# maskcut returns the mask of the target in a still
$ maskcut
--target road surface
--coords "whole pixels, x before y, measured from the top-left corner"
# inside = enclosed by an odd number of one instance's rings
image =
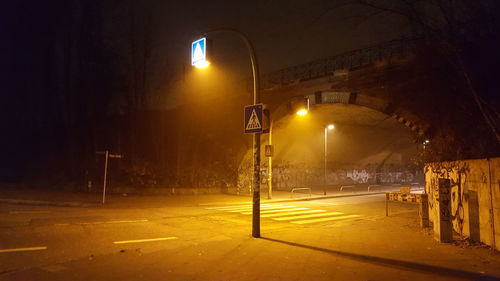
[[[262,239],[251,238],[251,208],[248,197],[220,196],[197,196],[171,197],[161,206],[150,207],[143,201],[137,206],[92,207],[82,208],[0,204],[0,280],[430,280],[496,280],[500,275],[500,254],[479,246],[449,245],[436,243],[430,234],[418,226],[417,206],[412,204],[390,203],[390,217],[385,217],[385,195],[377,195],[294,202],[262,203]]]

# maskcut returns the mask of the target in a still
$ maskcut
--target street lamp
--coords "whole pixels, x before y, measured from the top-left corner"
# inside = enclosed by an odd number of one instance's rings
[[[253,178],[252,182],[253,196],[252,236],[256,238],[260,238],[260,133],[253,133]],[[220,28],[208,31],[204,34],[227,32],[235,34],[243,40],[249,53],[252,68],[253,82],[253,101],[254,105],[260,104],[259,81],[259,74],[256,54],[252,44],[245,34],[235,29],[229,28]],[[191,51],[192,63],[194,66],[198,65],[206,68],[210,63],[207,56],[209,52],[207,48],[208,43],[205,37],[193,42]]]
[[[309,99],[301,97],[298,99],[296,99],[290,102],[289,106],[294,110],[297,115],[302,116],[307,115],[309,111]],[[271,150],[271,154],[268,158],[268,177],[267,181],[268,185],[268,199],[272,199],[272,166],[273,156],[274,152]],[[269,147],[273,150],[272,145],[272,136],[274,121],[274,117],[271,115],[276,115],[276,111],[275,113],[269,115],[270,121],[269,130],[268,143]]]
[[[325,126],[324,131],[324,195],[326,195],[327,177],[327,153],[328,135],[328,131],[332,130],[335,128],[333,124],[328,124],[330,125]]]
[[[307,109],[299,109],[296,113],[297,115],[302,116],[306,115],[308,113]]]

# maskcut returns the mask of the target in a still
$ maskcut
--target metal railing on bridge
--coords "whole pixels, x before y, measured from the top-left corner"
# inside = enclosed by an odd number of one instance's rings
[[[414,53],[416,48],[416,39],[406,39],[393,40],[371,47],[359,49],[336,55],[316,60],[306,63],[286,68],[266,74],[261,77],[261,84],[263,89],[270,88],[275,86],[284,85],[299,81],[303,81],[327,76],[332,74],[334,71],[342,69],[350,69],[368,65],[376,61],[390,58],[397,55],[404,55]]]

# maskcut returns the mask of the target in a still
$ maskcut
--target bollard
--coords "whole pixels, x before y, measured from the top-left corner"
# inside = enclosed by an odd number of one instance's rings
[[[388,205],[389,197],[389,193],[386,193],[386,216],[388,216]]]
[[[421,227],[424,228],[430,227],[429,226],[429,215],[428,202],[428,198],[427,194],[421,194],[420,197],[421,199],[419,211]]]

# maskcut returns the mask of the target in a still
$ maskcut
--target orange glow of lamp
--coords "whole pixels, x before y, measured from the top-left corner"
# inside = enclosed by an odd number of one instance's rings
[[[303,108],[299,109],[296,113],[297,115],[302,116],[307,115],[308,111],[307,109]]]

